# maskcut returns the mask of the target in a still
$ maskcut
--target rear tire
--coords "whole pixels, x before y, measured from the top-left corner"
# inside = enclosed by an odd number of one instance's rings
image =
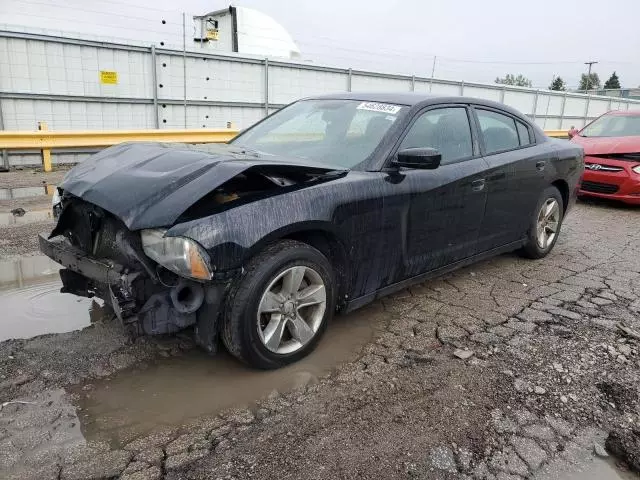
[[[333,273],[330,263],[322,253],[307,244],[291,240],[285,240],[270,245],[248,262],[243,276],[232,286],[227,299],[222,330],[222,340],[229,352],[243,362],[254,368],[267,369],[278,368],[297,361],[309,354],[316,346],[323,334],[334,312],[335,301]]]
[[[564,209],[562,196],[558,189],[554,186],[550,186],[542,192],[531,219],[529,228],[527,234],[527,243],[521,250],[521,254],[527,258],[538,259],[545,257],[553,248],[559,236],[563,218]]]

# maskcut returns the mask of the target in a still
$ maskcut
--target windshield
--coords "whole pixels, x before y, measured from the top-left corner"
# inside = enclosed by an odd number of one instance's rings
[[[580,132],[580,136],[587,137],[613,137],[640,136],[640,115],[606,115],[597,119],[586,127]]]
[[[332,165],[341,168],[351,168],[367,159],[374,151],[390,128],[405,111],[408,107],[393,104],[347,100],[324,99],[299,101],[279,111],[234,139],[232,144],[270,154],[300,157]]]

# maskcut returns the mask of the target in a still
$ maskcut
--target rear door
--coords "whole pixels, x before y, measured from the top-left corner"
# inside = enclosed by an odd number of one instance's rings
[[[489,169],[486,176],[487,200],[486,211],[479,235],[478,252],[490,250],[522,239],[529,225],[530,219],[540,194],[546,185],[545,169],[552,167],[548,153],[541,153],[541,149],[536,148],[534,133],[529,125],[504,111],[483,106],[474,106],[473,108],[482,150]]]
[[[388,178],[395,183],[389,190],[391,194],[385,197],[385,212],[398,220],[400,228],[397,233],[400,237],[403,263],[397,271],[402,277],[407,278],[444,266],[473,255],[477,250],[477,240],[483,217],[487,195],[484,183],[486,163],[481,156],[470,121],[472,115],[466,105],[448,105],[428,108],[418,113],[400,143],[398,149],[421,147],[436,148],[442,155],[442,164],[435,170],[403,169],[400,176]]]

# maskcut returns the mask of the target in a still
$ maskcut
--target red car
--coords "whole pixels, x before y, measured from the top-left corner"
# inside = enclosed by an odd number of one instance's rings
[[[640,205],[640,111],[612,111],[601,116],[576,133],[570,132],[573,142],[583,146],[585,153],[585,170],[581,180],[579,195],[613,199],[632,204]]]

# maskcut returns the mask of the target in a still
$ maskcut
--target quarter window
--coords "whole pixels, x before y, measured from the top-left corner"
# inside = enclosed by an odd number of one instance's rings
[[[528,127],[523,123],[519,121],[516,121],[517,129],[521,146],[524,146],[529,145],[532,143]]]
[[[400,149],[411,148],[434,148],[442,154],[442,165],[473,156],[473,152],[471,132],[466,108],[460,107],[452,107],[431,110],[419,116],[411,127],[400,145]]]
[[[488,154],[519,148],[520,144],[518,132],[515,121],[512,117],[495,112],[486,110],[476,109],[478,120],[483,137],[487,155]]]

